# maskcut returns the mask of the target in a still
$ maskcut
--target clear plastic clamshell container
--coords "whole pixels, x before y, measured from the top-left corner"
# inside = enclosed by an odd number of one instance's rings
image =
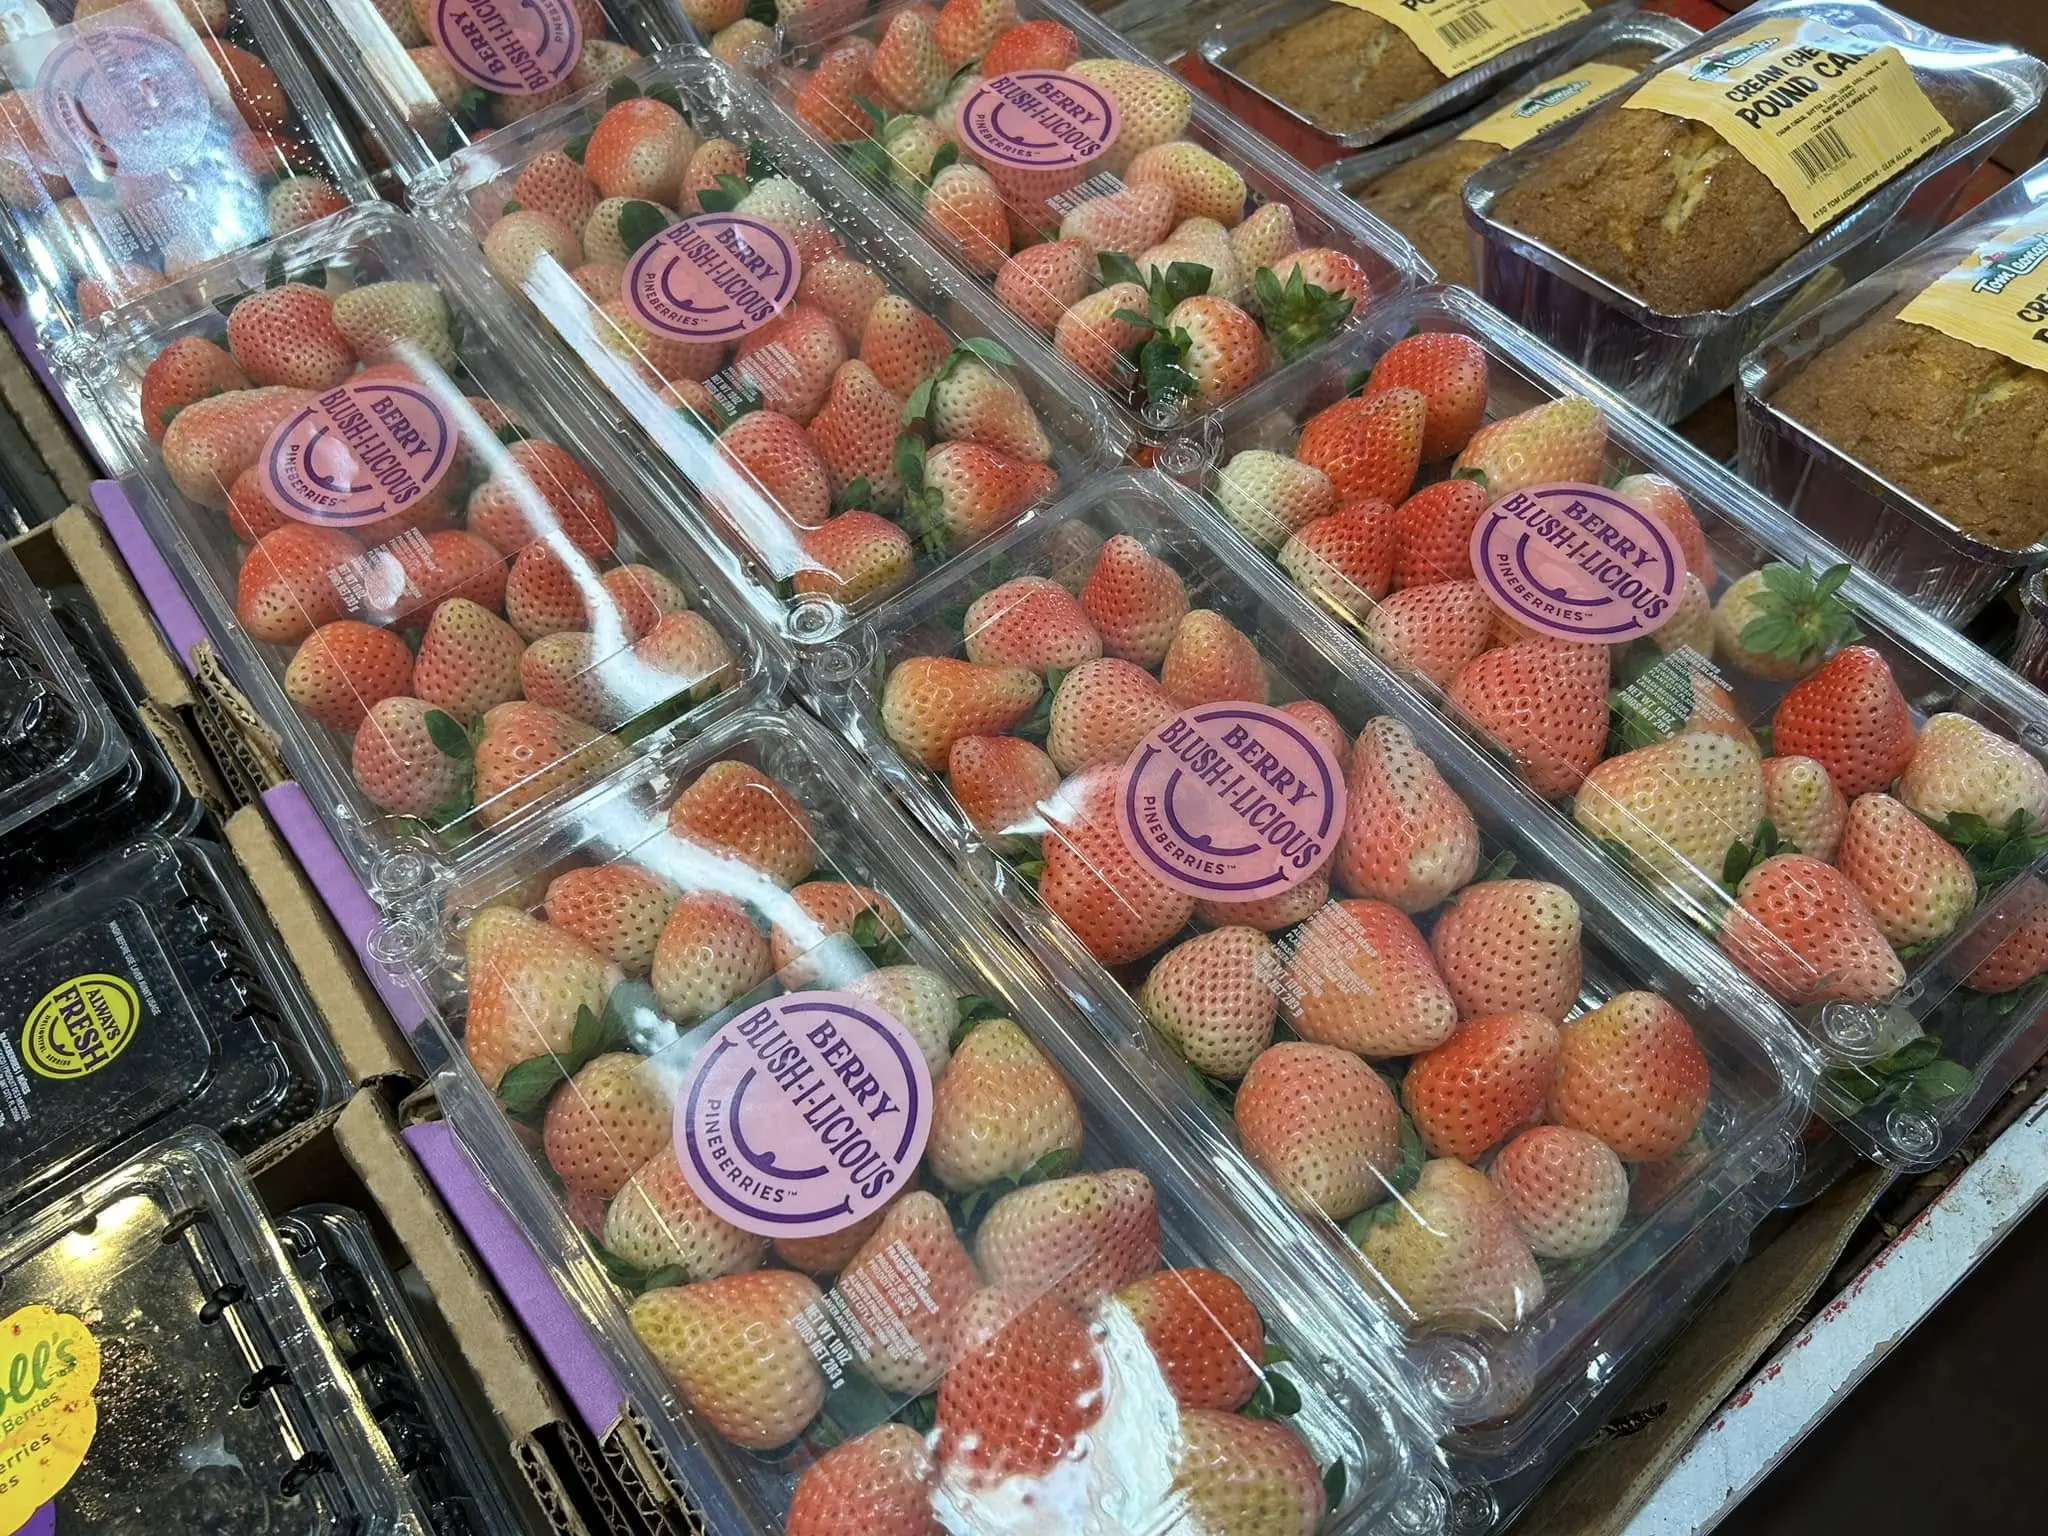
[[[1769,337],[1743,364],[1737,395],[1742,474],[1859,564],[1950,625],[1964,625],[2013,581],[2048,564],[2048,491],[2037,478],[2048,415],[2048,351],[2035,334],[2048,327],[2048,307],[2037,271],[2048,248],[2048,167],[2037,167],[1894,263]],[[1968,300],[1957,311],[1937,302],[1958,284],[1993,296],[2011,318],[2011,348],[2040,352],[2040,367],[1937,328],[1971,321]],[[1901,317],[1925,293],[1937,307]]]
[[[519,323],[487,280],[426,224],[382,206],[366,207],[211,269],[128,309],[107,339],[64,349],[60,363],[125,450],[136,505],[238,681],[282,739],[287,759],[368,889],[381,898],[412,888],[435,860],[458,859],[540,804],[569,794],[657,737],[712,720],[780,675],[775,654],[608,424],[577,413],[506,342]]]
[[[10,843],[34,839],[37,821],[135,766],[105,702],[96,693],[44,601],[11,551],[0,550],[0,836]]]
[[[42,885],[13,887],[0,911],[0,1020],[7,1091],[0,1123],[0,1203],[10,1207],[50,1197],[183,1126],[202,1126],[218,1133],[242,1156],[250,1156],[344,1101],[350,1084],[331,1040],[240,869],[220,846],[200,839],[147,836]]]
[[[1448,77],[1394,22],[1339,0],[1263,0],[1222,21],[1199,43],[1199,55],[1213,68],[1342,147],[1356,150],[1389,140],[1465,106],[1510,75],[1574,43],[1586,30],[1636,6],[1637,0],[1593,0],[1555,5],[1560,23]],[[1439,20],[1438,27],[1475,26],[1464,16],[1450,13]],[[1482,10],[1476,26],[1487,33],[1495,29]]]
[[[1461,194],[1470,173],[1506,152],[1507,146],[1472,130],[1502,115],[1524,135],[1584,112],[1627,80],[1618,70],[1638,72],[1659,57],[1697,39],[1699,30],[1674,17],[1628,9],[1601,17],[1568,46],[1526,68],[1476,106],[1447,121],[1325,165],[1318,174],[1398,230],[1417,247],[1442,282],[1474,287],[1477,272]]]
[[[408,183],[456,153],[591,86],[604,84],[643,57],[689,44],[689,30],[673,3],[629,4],[616,0],[535,0],[512,6],[490,0],[287,0],[324,64],[390,155],[400,177]]]
[[[1443,1441],[1475,1530],[1512,1511],[1730,1264],[1793,1179],[1808,1069],[1772,1016],[1711,949],[1582,847],[1550,837],[1503,774],[1348,642],[1300,593],[1257,561],[1199,496],[1154,471],[1104,475],[937,588],[893,604],[809,682],[862,750],[1015,922],[1072,995],[1101,998],[1107,1029],[1191,1084],[1216,1130],[1236,1141],[1313,1228],[1329,1303],[1388,1315],[1407,1329],[1409,1370],[1456,1428]]]
[[[1228,1517],[1239,1478],[1258,1478],[1294,1529],[1443,1531],[1448,1505],[1429,1447],[1433,1427],[1379,1368],[1393,1342],[1377,1319],[1329,1310],[1288,1238],[1288,1218],[1172,1079],[1124,1041],[1107,1041],[1065,1004],[840,741],[799,708],[740,716],[539,825],[416,912],[388,914],[383,941],[438,1011],[419,1039],[454,1127],[592,1328],[662,1456],[710,1530],[780,1532],[936,1519],[978,1529],[1149,1530],[1173,1513],[1205,1529]]]
[[[676,501],[701,498],[708,531],[730,548],[735,581],[752,592],[765,619],[798,645],[827,640],[879,597],[923,576],[1100,463],[1120,461],[1130,440],[1085,383],[866,192],[752,85],[704,56],[676,56],[645,66],[456,158],[445,177],[420,193],[434,215],[483,248],[487,263],[538,312],[536,367],[551,367],[603,414],[630,417],[651,440],[650,473]]]
[[[125,0],[76,6],[25,0],[0,20],[0,244],[22,282],[32,324],[45,339],[60,336],[211,261],[304,225],[367,195],[360,164],[270,0]]]
[[[2048,997],[2031,925],[2048,838],[2048,701],[1953,631],[1933,621],[1732,475],[1455,288],[1425,295],[1375,318],[1304,390],[1261,390],[1238,403],[1202,485],[1251,541],[1402,675],[1410,695],[1461,721],[1521,779],[1543,837],[1588,839],[1711,938],[1781,1007],[1828,1069],[1819,1105],[1868,1156],[1915,1166],[1943,1157],[2030,1060],[2017,1043]]]
[[[186,1132],[8,1229],[0,1244],[10,1338],[24,1345],[22,1375],[42,1367],[52,1386],[43,1417],[62,1415],[51,1454],[33,1470],[52,1485],[37,1528],[62,1536],[135,1536],[164,1531],[261,1531],[306,1536],[425,1536],[428,1528],[401,1490],[400,1474],[299,1286],[243,1172],[217,1137]],[[66,1408],[88,1392],[83,1433]]]
[[[2040,61],[2010,46],[1972,42],[1928,29],[1868,0],[1766,0],[1705,34],[1668,67],[1731,73],[1740,64],[1717,53],[1730,38],[1777,24],[1810,23],[1898,50],[1952,133],[1784,255],[1785,234],[1801,230],[1782,194],[1717,139],[1701,151],[1669,146],[1627,126],[1628,103],[1645,81],[1486,166],[1467,180],[1466,209],[1480,248],[1478,290],[1490,303],[1660,420],[1676,421],[1732,383],[1743,358],[1767,333],[1903,253],[1940,224],[1963,187],[2003,134],[2035,108],[2048,77]],[[1604,187],[1647,187],[1675,198],[1680,221],[1669,235],[1697,226],[1697,239],[1647,237],[1593,250],[1605,230],[1629,227],[1645,214],[1624,204],[1603,211],[1598,191]],[[1611,252],[1641,249],[1645,279],[1684,296],[1726,287],[1728,298],[1701,308],[1668,297],[1660,304],[1633,290]],[[1517,226],[1504,206],[1533,178],[1523,222],[1540,209],[1548,231]],[[1623,163],[1647,152],[1655,157],[1647,169]]]
[[[1198,431],[1232,393],[1315,354],[1373,305],[1427,277],[1425,264],[1397,234],[1068,0],[1022,0],[1008,29],[964,34],[920,4],[895,4],[821,41],[785,38],[785,63],[768,73],[779,102],[872,188],[882,193],[1077,371],[1089,377],[1131,433],[1170,452],[1174,440]]]

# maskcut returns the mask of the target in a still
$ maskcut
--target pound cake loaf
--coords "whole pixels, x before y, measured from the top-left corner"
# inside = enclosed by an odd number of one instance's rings
[[[2048,535],[2048,374],[1930,327],[1896,318],[1912,294],[1889,304],[1818,354],[1776,391],[1771,401],[1781,412],[1972,536],[2003,549],[2020,550]]]

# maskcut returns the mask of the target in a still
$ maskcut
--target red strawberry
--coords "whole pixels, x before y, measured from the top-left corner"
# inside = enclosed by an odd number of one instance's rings
[[[1904,971],[1854,883],[1840,871],[1804,854],[1786,854],[1766,860],[1747,872],[1737,890],[1737,906],[1728,912],[1720,937],[1721,948],[1776,996],[1789,1002],[1874,1001],[1888,996],[1906,981]]]
[[[1909,767],[1914,751],[1914,729],[1909,709],[1882,655],[1866,646],[1852,645],[1840,650],[1809,677],[1794,685],[1779,703],[1773,717],[1773,743],[1776,753],[1811,757],[1820,762],[1839,791],[1848,799],[1888,787]]]
[[[1016,1179],[1053,1153],[1078,1154],[1084,1136],[1078,1107],[1064,1078],[1013,1020],[994,1018],[975,1026],[958,1046],[934,1090],[932,1125],[926,1151],[928,1172],[950,1191],[977,1190],[1003,1178]]]
[[[825,401],[834,377],[849,357],[836,322],[823,310],[804,303],[793,303],[778,317],[746,336],[735,351],[734,375],[759,392],[766,407],[802,423],[811,421]]]
[[[1856,885],[1885,939],[1899,950],[1927,944],[1948,936],[1976,904],[1977,884],[1967,858],[1900,802],[1887,794],[1860,795],[1850,807],[1835,859],[1836,867]]]
[[[962,1311],[982,1283],[975,1264],[961,1244],[944,1203],[927,1191],[912,1191],[894,1202],[873,1234],[840,1274],[837,1292],[852,1303],[864,1330],[855,1340],[861,1372],[885,1391],[906,1398],[918,1396],[938,1385],[946,1370],[952,1333]]]
[[[1526,1010],[1560,1022],[1575,1005],[1582,983],[1581,916],[1578,903],[1565,888],[1542,880],[1508,879],[1469,885],[1441,915],[1432,934],[1432,950],[1462,1019]]]
[[[1607,736],[1609,655],[1606,647],[1536,639],[1504,646],[1481,655],[1459,671],[1448,689],[1449,703],[1517,760],[1532,789],[1550,799],[1573,793],[1602,754]]]
[[[274,430],[309,402],[312,394],[301,389],[273,386],[222,393],[198,399],[180,408],[163,433],[161,448],[163,464],[179,493],[197,505],[224,509],[235,480],[256,462]]]
[[[667,823],[671,832],[691,842],[736,859],[766,874],[786,890],[810,876],[816,864],[817,851],[809,816],[788,789],[759,770],[738,761],[726,760],[711,764],[672,802]]]
[[[1207,609],[1190,610],[1177,629],[1161,669],[1160,682],[1171,701],[1184,708],[1211,702],[1246,700],[1264,704],[1269,693],[1264,667],[1252,640],[1219,614]]]
[[[1451,1158],[1426,1162],[1416,1185],[1406,1196],[1385,1208],[1389,1219],[1376,1222],[1359,1240],[1361,1252],[1386,1286],[1417,1322],[1512,1330],[1535,1311],[1544,1297],[1544,1281],[1509,1209],[1482,1174]]]
[[[544,544],[534,542],[521,551],[506,573],[501,558],[493,559],[494,567],[504,573],[503,601],[507,619],[522,637],[532,642],[559,632],[581,631],[590,621],[584,594],[594,583],[588,565],[579,558],[573,569]]]
[[[1295,532],[1281,549],[1277,563],[1304,589],[1358,621],[1366,618],[1377,601],[1385,597],[1390,584],[1395,547],[1394,508],[1385,501],[1348,501],[1330,515],[1318,519]]]
[[[1296,1207],[1342,1221],[1387,1195],[1387,1179],[1400,1160],[1400,1111],[1393,1094],[1379,1074],[1352,1053],[1327,1045],[1293,1041],[1278,1043],[1258,1057],[1239,1086],[1234,1103],[1235,1122],[1246,1153]]]
[[[473,602],[456,597],[437,606],[423,636],[414,672],[414,693],[464,723],[521,696],[520,662],[524,646],[517,632],[502,619]]]
[[[908,536],[895,524],[875,514],[859,510],[843,513],[804,535],[801,541],[803,563],[790,580],[797,595],[825,597],[847,606],[892,590],[911,578],[916,554]]]
[[[512,556],[558,528],[576,548],[594,561],[608,556],[616,541],[616,527],[600,489],[582,463],[566,450],[553,443],[527,437],[508,448],[510,466],[491,475],[470,496],[467,526],[505,555]]]
[[[510,198],[523,208],[537,210],[557,220],[565,229],[580,230],[601,196],[582,165],[560,150],[545,150],[529,159],[513,182]]]
[[[1401,721],[1389,715],[1370,719],[1361,730],[1350,755],[1346,819],[1334,866],[1335,879],[1349,894],[1391,904],[1407,914],[1426,911],[1469,882],[1478,867],[1479,837],[1472,815]]]
[[[874,44],[866,38],[852,37],[839,40],[825,50],[790,102],[792,112],[818,137],[829,142],[853,142],[869,137],[875,127],[859,105],[861,98],[873,99],[876,89],[870,73],[875,54]]]
[[[599,579],[618,625],[620,637],[628,641],[638,640],[651,631],[665,615],[688,608],[687,597],[677,583],[665,574],[645,564],[627,564],[604,571]],[[605,629],[604,621],[601,617],[593,622],[596,629]]]
[[[1382,658],[1401,670],[1414,672],[1444,688],[1491,645],[1494,621],[1499,611],[1476,581],[1464,580],[1417,586],[1395,592],[1379,604],[1365,620],[1364,639]]]
[[[441,713],[423,701],[405,695],[379,700],[356,731],[351,752],[351,772],[359,788],[374,803],[397,814],[433,820],[449,806],[459,806],[469,787],[471,767],[469,755],[452,756],[443,751],[427,721]],[[461,727],[450,719],[447,726],[455,737],[461,736]]]
[[[791,1495],[783,1536],[942,1536],[943,1529],[929,1507],[934,1468],[922,1435],[904,1424],[885,1423],[851,1441],[833,1447],[805,1470]]]
[[[1198,1072],[1230,1082],[1241,1078],[1271,1041],[1280,1006],[1276,986],[1280,964],[1274,946],[1263,931],[1249,926],[1222,926],[1176,945],[1153,966],[1138,997],[1140,1009],[1165,1038]]]
[[[1603,1248],[1616,1233],[1629,1211],[1629,1179],[1622,1162],[1605,1143],[1587,1132],[1564,1126],[1546,1125],[1526,1130],[1504,1148],[1489,1169],[1489,1178],[1533,1253],[1540,1258],[1569,1260],[1587,1257]]]
[[[902,294],[886,293],[872,305],[860,341],[860,358],[883,384],[898,396],[907,397],[917,385],[935,374],[951,354],[951,341],[937,323]]]
[[[494,612],[506,604],[509,574],[502,558],[490,544],[463,529],[428,532],[420,542],[402,541],[393,551],[403,572],[404,588],[394,607],[394,622],[422,623],[436,603],[450,597],[462,596]],[[580,604],[574,622],[583,622]]]
[[[487,827],[502,823],[544,798],[570,790],[606,768],[623,750],[616,740],[563,713],[521,700],[497,705],[485,713],[481,735],[476,743],[474,796],[479,820]]]
[[[1387,351],[1375,366],[1366,387],[1367,397],[1395,388],[1411,388],[1423,395],[1427,408],[1421,451],[1422,462],[1436,462],[1460,451],[1484,420],[1488,376],[1486,352],[1477,340],[1457,332],[1423,332],[1403,338]]]
[[[929,768],[943,768],[953,743],[965,737],[1001,734],[1029,714],[1044,689],[1040,678],[1029,669],[1013,666],[986,666],[949,657],[921,656],[906,659],[889,675],[882,700],[881,721],[891,740],[911,758]]]
[[[957,71],[964,65],[980,58],[995,40],[1017,24],[1016,0],[949,0],[939,11],[935,27],[936,41],[948,71]]]
[[[1649,1162],[1672,1156],[1691,1137],[1712,1095],[1711,1071],[1690,1026],[1671,1004],[1652,992],[1617,993],[1599,1008],[1567,1023],[1561,1032],[1557,1072],[1549,1097],[1549,1117],[1555,1122],[1596,1135],[1626,1161]]]
[[[869,266],[845,254],[835,254],[805,268],[798,290],[797,302],[817,308],[831,317],[850,356],[858,347],[875,304],[889,291],[882,277]]]
[[[1558,482],[1600,483],[1603,477],[1606,425],[1599,406],[1589,399],[1564,396],[1479,429],[1459,455],[1454,470],[1476,472],[1493,502],[1531,485]]]
[[[291,283],[247,296],[236,304],[228,319],[228,347],[235,361],[256,385],[279,385],[318,391],[339,384],[355,370],[356,354],[332,322],[332,301],[325,292],[301,283]]]
[[[1820,764],[1808,757],[1778,756],[1765,759],[1761,766],[1764,784],[1763,816],[1770,820],[1781,838],[1800,851],[1825,862],[1833,862],[1848,811],[1847,803]]]
[[[548,886],[544,902],[549,922],[576,935],[630,975],[644,975],[651,967],[657,941],[681,893],[678,887],[668,880],[631,864],[613,863],[571,870],[555,878]]]
[[[1125,1167],[1029,1184],[1002,1197],[988,1211],[976,1236],[975,1256],[988,1283],[1031,1293],[1051,1293],[1077,1309],[1086,1309],[1102,1296],[1152,1272],[1159,1264],[1159,1225],[1155,1191],[1143,1173]]]
[[[1028,576],[1011,579],[977,598],[969,605],[963,623],[963,638],[969,659],[982,665],[1021,666],[1037,672],[1066,671],[1101,656],[1101,638],[1073,594],[1049,578]]]
[[[1523,1011],[1482,1016],[1463,1023],[1446,1043],[1412,1060],[1403,1081],[1402,1100],[1430,1155],[1476,1161],[1484,1152],[1541,1116],[1558,1060],[1559,1034],[1555,1021],[1539,1013]]]
[[[1124,388],[1135,375],[1130,356],[1146,338],[1149,330],[1119,317],[1121,313],[1146,314],[1149,301],[1145,288],[1134,281],[1111,285],[1077,302],[1060,317],[1055,330],[1055,350],[1070,364],[1100,384],[1115,388]]]
[[[1458,1011],[1423,939],[1407,916],[1388,904],[1349,899],[1327,905],[1297,933],[1283,1001],[1291,1025],[1304,1039],[1353,1051],[1370,1058],[1390,1058],[1432,1049],[1450,1037],[1457,1024]]]
[[[926,454],[917,473],[923,484],[911,480],[905,506],[926,530],[927,539],[947,545],[969,542],[993,532],[1056,486],[1058,477],[1048,465],[1013,457],[973,441],[941,442]]]
[[[794,419],[776,410],[750,411],[726,428],[720,439],[722,452],[736,467],[742,479],[740,495],[754,494],[766,499],[770,525],[784,518],[801,529],[819,529],[830,520],[833,488],[832,475],[815,442]],[[836,454],[848,448],[838,437],[838,420],[827,426],[827,440]],[[761,520],[739,512],[734,517],[744,527]]]
[[[1139,1326],[1179,1408],[1233,1411],[1243,1406],[1255,1391],[1264,1368],[1265,1336],[1262,1321],[1248,1296],[1234,1280],[1210,1268],[1160,1270],[1122,1289],[1116,1298]]]
[[[386,698],[410,693],[414,661],[403,640],[392,632],[354,620],[338,620],[322,625],[302,643],[285,672],[284,689],[295,706],[320,724],[345,734],[356,730],[372,706]]]
[[[1962,946],[1964,964],[1973,964],[1965,984],[1978,991],[2001,995],[2013,991],[2048,970],[2048,888],[2030,876]]]
[[[690,1407],[712,1431],[745,1450],[769,1450],[795,1439],[823,1405],[826,1389],[822,1373],[794,1320],[818,1307],[823,1299],[814,1281],[792,1271],[771,1269],[722,1277],[694,1284],[653,1290],[636,1299],[630,1311],[631,1327]]]
[[[1051,336],[1065,312],[1087,294],[1093,283],[1094,253],[1088,244],[1072,237],[1030,246],[1007,258],[995,278],[994,294],[1011,312],[1045,336]]]
[[[940,440],[974,442],[1015,459],[1042,464],[1051,458],[1051,445],[1026,396],[1013,382],[1001,377],[971,353],[957,349],[935,379],[930,401],[932,426]]]
[[[1017,737],[971,736],[954,740],[947,755],[948,786],[963,813],[983,836],[994,838],[1024,831],[1036,822],[1038,803],[1056,792],[1062,775],[1047,755],[1034,744]]]
[[[1159,666],[1188,607],[1187,593],[1179,575],[1129,534],[1119,534],[1106,542],[1079,595],[1082,607],[1102,635],[1104,654],[1146,667]]]
[[[251,382],[230,354],[211,341],[197,337],[185,337],[172,341],[153,359],[143,374],[139,391],[139,411],[150,440],[161,443],[172,420],[186,406],[211,396],[251,388]]]
[[[867,364],[850,360],[837,368],[826,400],[807,427],[810,440],[827,473],[832,494],[843,496],[856,481],[865,480],[875,504],[887,506],[900,499],[903,485],[895,470],[893,449],[903,402],[877,379]]]
[[[690,1024],[723,1010],[767,981],[773,969],[770,947],[746,908],[730,896],[710,891],[685,893],[672,905],[651,955],[650,984],[665,1013],[681,1024]]]
[[[1662,476],[1651,474],[1627,476],[1616,484],[1614,492],[1658,518],[1682,549],[1688,572],[1699,579],[1703,587],[1711,589],[1717,576],[1714,558],[1696,516],[1676,486]]]
[[[937,39],[937,15],[928,7],[915,4],[893,14],[876,47],[871,66],[872,79],[885,104],[905,113],[927,113],[938,105],[952,72]]]
[[[1165,885],[1133,856],[1114,822],[1113,805],[1121,765],[1105,765],[1076,776],[1045,807],[1050,826],[1043,840],[1044,869],[1039,882],[1039,897],[1100,963],[1112,966],[1138,959],[1166,942],[1186,924],[1193,910],[1193,898]]]
[[[1078,1453],[1077,1441],[1103,1412],[1103,1369],[1090,1329],[1056,1296],[991,1288],[971,1297],[956,1326],[951,1351],[954,1363],[939,1388],[936,1417],[938,1457],[949,1473],[971,1487],[1039,1477]]]
[[[465,978],[469,994],[463,1035],[466,1054],[487,1087],[495,1090],[507,1069],[535,1057],[566,1054],[579,1011],[601,1012],[609,985],[602,957],[576,937],[511,907],[487,907],[472,917],[465,935]]]
[[[1396,590],[1445,582],[1467,582],[1474,576],[1470,550],[1472,531],[1491,501],[1487,492],[1474,480],[1453,477],[1422,489],[1400,504],[1395,513],[1395,555],[1391,584]]]
[[[237,577],[237,618],[253,639],[280,644],[301,640],[322,626],[343,617],[340,592],[331,577],[363,554],[361,543],[341,530],[295,523],[271,531],[249,550]]]
[[[972,270],[989,277],[1000,270],[1010,251],[1009,217],[1002,192],[990,175],[978,165],[955,164],[945,167],[933,179],[923,198],[924,219],[943,245],[950,245]]]
[[[1021,70],[1064,70],[1081,56],[1079,44],[1073,33],[1058,22],[1050,20],[1032,20],[1013,25],[996,37],[981,58],[980,71],[986,79]]]
[[[1173,1487],[1168,1501],[1189,1531],[1266,1533],[1276,1536],[1311,1536],[1323,1527],[1329,1498],[1312,1453],[1299,1432],[1286,1423],[1197,1408],[1184,1412],[1180,1419]]]
[[[1296,458],[1325,472],[1339,501],[1377,500],[1395,503],[1407,495],[1419,465],[1428,405],[1419,391],[1389,388],[1364,398],[1346,397],[1320,412],[1306,424],[1294,450]]]
[[[1210,490],[1218,507],[1252,542],[1269,551],[1282,546],[1294,532],[1329,515],[1337,505],[1328,477],[1319,469],[1270,450],[1251,449],[1236,453],[1217,473]]]
[[[1121,766],[1141,741],[1176,712],[1176,703],[1152,675],[1131,663],[1110,657],[1083,662],[1064,678],[1052,700],[1045,750],[1062,773],[1071,774],[1099,765]]]
[[[673,1088],[651,1059],[624,1051],[600,1055],[582,1068],[550,1098],[543,1126],[543,1144],[550,1166],[569,1189],[610,1201],[649,1160],[669,1151]]]

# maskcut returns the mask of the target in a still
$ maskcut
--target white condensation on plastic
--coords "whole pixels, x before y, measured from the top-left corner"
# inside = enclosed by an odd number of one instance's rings
[[[2048,1194],[2048,1099],[2009,1129],[1706,1424],[1671,1472],[1627,1526],[1622,1536],[1694,1536],[1714,1529]]]

